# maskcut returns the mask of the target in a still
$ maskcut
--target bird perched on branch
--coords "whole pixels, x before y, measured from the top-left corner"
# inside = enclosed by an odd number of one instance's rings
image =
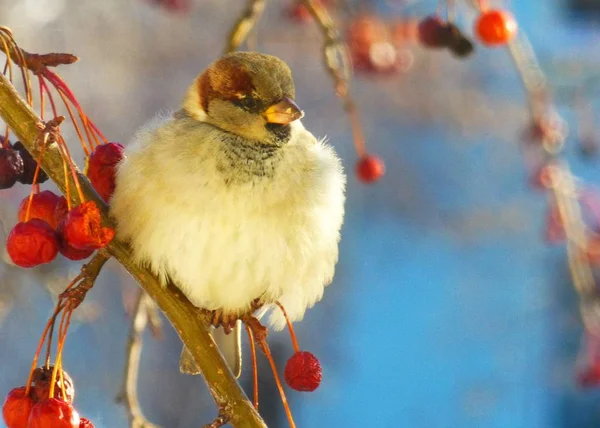
[[[283,61],[273,56],[251,52],[239,52],[223,56],[197,77],[188,90],[181,109],[172,116],[160,118],[140,130],[126,149],[125,158],[118,168],[115,191],[110,202],[110,211],[117,223],[117,236],[130,242],[135,260],[149,266],[165,284],[170,279],[198,307],[213,311],[213,325],[231,329],[240,317],[262,307],[269,310],[277,300],[283,305],[292,321],[302,319],[306,309],[322,298],[324,288],[332,279],[338,256],[338,245],[344,212],[345,176],[339,159],[332,148],[305,129],[300,120],[303,114],[294,102],[295,90],[290,69]],[[279,310],[273,310],[269,320],[274,329],[282,329],[286,323]]]

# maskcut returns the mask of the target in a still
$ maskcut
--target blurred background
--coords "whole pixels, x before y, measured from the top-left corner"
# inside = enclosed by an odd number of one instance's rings
[[[562,245],[549,247],[543,240],[547,204],[544,194],[531,189],[521,147],[523,130],[529,125],[525,94],[507,51],[475,44],[475,54],[462,60],[445,51],[424,49],[408,37],[395,43],[403,65],[391,73],[356,73],[352,90],[361,114],[368,150],[384,159],[388,172],[377,184],[365,185],[354,176],[356,157],[350,125],[321,62],[321,35],[314,25],[289,12],[293,0],[271,1],[251,41],[252,48],[284,58],[295,74],[298,104],[307,112],[303,123],[317,136],[327,136],[340,154],[349,175],[347,210],[337,275],[322,300],[296,327],[301,347],[318,355],[323,365],[324,381],[315,393],[287,392],[298,427],[525,428],[588,428],[600,426],[599,392],[578,387],[574,370],[583,331]],[[136,130],[160,111],[176,109],[192,79],[223,52],[227,33],[245,6],[242,0],[0,0],[0,24],[10,27],[21,47],[31,52],[69,52],[81,57],[78,63],[58,69],[86,111],[110,140],[126,144]],[[570,128],[565,153],[575,173],[593,185],[600,183],[600,163],[590,153],[595,146],[598,97],[594,81],[600,69],[600,29],[595,23],[598,0],[490,2],[512,11],[530,41],[555,92],[558,110]],[[76,408],[100,428],[127,427],[127,414],[114,400],[121,387],[130,311],[137,287],[118,264],[110,262],[77,314],[66,345],[64,364],[77,386]],[[81,265],[62,260],[29,271],[12,266],[0,248],[0,394],[24,384],[39,336],[52,310],[54,296],[67,285]],[[167,428],[197,427],[210,422],[217,412],[201,378],[178,374],[180,340],[168,324],[161,341],[146,335],[139,384],[141,405],[150,421]],[[375,13],[388,25],[417,20],[436,11],[436,1],[374,0],[350,3],[343,11],[342,30],[362,13]],[[270,427],[288,426],[266,359],[259,356],[261,411]],[[1,245],[16,220],[17,205],[30,189],[20,185],[0,193]],[[293,351],[287,332],[270,334],[280,370]],[[470,38],[474,11],[458,1],[458,24]],[[241,382],[251,394],[251,373],[248,357]],[[82,165],[83,154],[73,153]]]

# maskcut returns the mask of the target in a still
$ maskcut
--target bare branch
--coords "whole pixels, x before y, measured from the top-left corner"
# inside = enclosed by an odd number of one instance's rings
[[[137,387],[139,371],[139,365],[143,344],[143,333],[148,323],[148,310],[152,302],[148,295],[140,288],[137,298],[131,322],[126,351],[126,359],[122,389],[118,396],[117,401],[122,403],[127,408],[131,428],[157,428],[157,426],[149,422],[144,416],[138,401]]]

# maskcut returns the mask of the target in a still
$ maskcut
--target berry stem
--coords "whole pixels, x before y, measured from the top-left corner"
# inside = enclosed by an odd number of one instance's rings
[[[36,369],[39,356],[49,330],[54,325],[56,318],[65,305],[59,301],[55,310],[52,316],[47,323],[40,339],[31,367],[26,386],[25,396],[29,394],[31,384],[33,377],[34,370]]]
[[[51,344],[52,346],[53,334],[55,324],[53,321],[50,328],[49,336],[47,344],[45,363],[46,368],[49,368],[50,364]],[[64,293],[71,289],[76,283],[83,278],[83,273],[79,273],[70,283],[63,292]],[[63,299],[59,297],[59,303],[63,301]],[[55,319],[58,312],[55,312],[54,319]]]
[[[49,394],[49,398],[54,398],[54,391],[58,369],[60,368],[62,372],[62,353],[64,346],[65,341],[70,322],[71,317],[73,310],[69,307],[63,313],[59,327],[59,342],[58,342],[56,358],[54,368],[52,374]]]
[[[285,318],[292,342],[295,352],[299,352],[300,350],[297,340],[297,338],[291,322],[288,316],[286,311],[281,303],[277,301],[276,303],[282,312]]]
[[[89,123],[89,125],[98,135],[102,140],[106,142],[107,140],[104,136],[87,116],[84,112],[76,98],[73,93],[65,82],[61,79],[59,75],[48,69],[44,70],[44,74],[48,79],[58,90],[63,92],[64,94],[75,107],[78,112],[84,123]]]
[[[44,119],[45,105],[45,99],[42,81],[42,77],[38,75],[39,88],[40,104],[40,117],[43,121]]]
[[[75,129],[79,139],[82,147],[86,156],[89,156],[89,152],[88,144],[89,144],[91,147],[91,141],[90,141],[87,145],[82,133],[73,114],[72,110],[65,96],[62,91],[58,90],[57,91],[63,102],[66,108],[71,119],[71,121]],[[89,133],[88,135],[88,142],[89,140]],[[86,131],[87,134],[87,128]]]
[[[365,141],[363,132],[359,117],[358,112],[355,105],[352,101],[348,101],[345,106],[345,108],[349,116],[353,135],[353,139],[356,150],[359,158],[364,156],[366,154]]]
[[[290,427],[291,428],[296,428],[293,418],[286,396],[280,380],[278,372],[267,342],[266,343],[266,339],[263,344],[262,348],[268,360],[274,375],[275,380],[286,414]]]
[[[62,135],[58,134],[58,138],[59,144],[63,151],[63,159],[66,159],[68,165],[81,203],[83,203],[85,200],[74,166],[68,147]]]
[[[48,96],[51,106],[52,112],[54,117],[58,117],[56,106],[52,95],[46,83],[43,78],[44,77],[40,77],[40,83],[44,89],[44,90]]]
[[[251,356],[253,371],[253,404],[256,410],[258,410],[259,404],[258,376],[258,372],[256,352],[256,348],[254,338],[252,331],[248,325],[244,324],[249,340],[250,347],[251,351]]]
[[[42,145],[36,167],[33,179],[33,183],[36,185],[39,174],[41,167],[41,163],[46,147],[48,139],[49,134],[45,133],[44,136]],[[36,187],[32,186],[29,196],[28,202],[25,219],[25,222],[28,222],[30,218],[30,214],[32,203],[33,197],[36,192]]]

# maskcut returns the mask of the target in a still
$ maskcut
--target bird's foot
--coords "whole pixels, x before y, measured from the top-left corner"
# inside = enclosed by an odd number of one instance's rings
[[[252,314],[257,310],[264,305],[263,304],[260,299],[255,299],[251,304],[249,310],[243,314],[227,312],[221,309],[209,311],[211,321],[211,325],[215,327],[215,328],[222,327],[225,333],[230,334],[239,319],[243,321],[245,317],[252,317]]]
[[[266,339],[268,335],[268,331],[267,327],[263,326],[257,318],[250,314],[243,317],[242,316],[242,320],[251,331],[254,339],[261,349],[262,353],[268,354],[268,347]]]

